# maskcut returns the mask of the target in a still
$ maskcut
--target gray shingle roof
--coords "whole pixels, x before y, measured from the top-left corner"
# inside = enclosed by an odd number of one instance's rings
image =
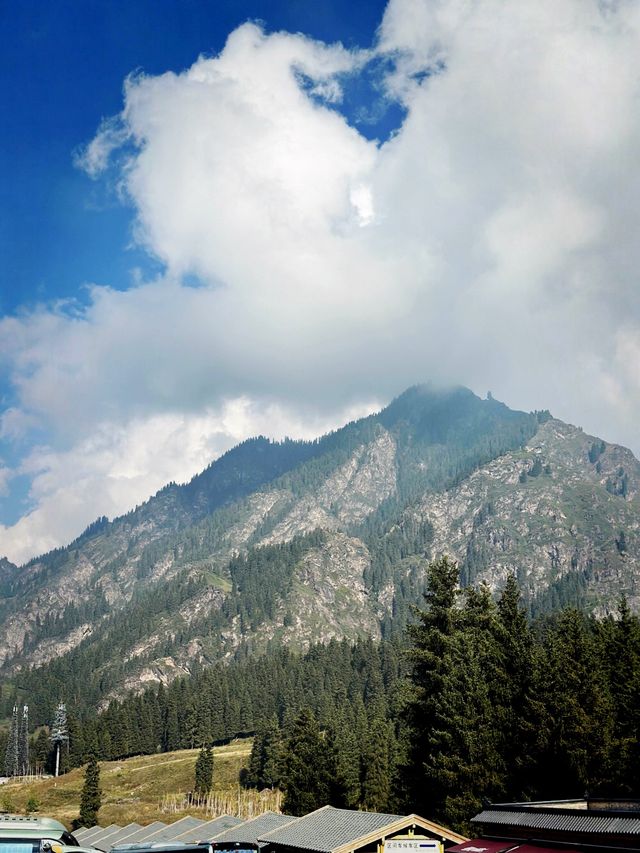
[[[107,827],[102,827],[98,826],[91,829],[91,831],[84,834],[83,839],[83,846],[95,846],[100,843],[101,839],[114,833],[123,828],[120,825],[114,824]]]
[[[95,826],[88,828],[83,827],[77,830],[74,830],[73,833],[74,837],[78,840],[100,828],[97,824]]]
[[[186,816],[168,825],[164,828],[153,834],[153,836],[149,836],[143,840],[152,840],[155,842],[165,842],[172,841],[186,831],[202,826],[205,822],[204,820],[189,816]]]
[[[245,822],[239,818],[228,815],[224,815],[203,823],[201,826],[189,829],[182,834],[177,836],[176,840],[185,841],[200,841],[209,840],[231,828],[237,827]]]
[[[161,829],[166,828],[167,824],[161,821],[156,821],[143,827],[132,834],[124,841],[121,843],[128,845],[134,843],[145,841]]]
[[[99,849],[106,851],[110,850],[115,844],[121,843],[131,835],[142,828],[140,824],[136,823],[131,823],[115,833],[110,835],[106,838],[102,837],[102,845]]]
[[[109,851],[113,845],[119,842],[119,840],[135,832],[141,828],[140,824],[135,823],[110,831],[106,831],[99,836],[91,839],[91,845],[102,851]]]
[[[291,816],[279,814],[268,811],[261,815],[245,822],[243,824],[223,832],[211,839],[217,841],[237,841],[247,843],[257,843],[262,836],[269,832],[287,824],[296,819]]]
[[[289,824],[266,835],[260,836],[260,840],[272,844],[298,848],[326,853],[372,833],[382,830],[386,827],[404,819],[405,816],[341,809],[326,806],[318,810],[295,820]]]
[[[626,816],[620,814],[602,813],[573,810],[563,811],[556,809],[546,811],[529,809],[518,810],[489,808],[472,818],[472,823],[477,824],[515,826],[535,830],[548,830],[574,832],[640,835],[640,818],[637,814]]]

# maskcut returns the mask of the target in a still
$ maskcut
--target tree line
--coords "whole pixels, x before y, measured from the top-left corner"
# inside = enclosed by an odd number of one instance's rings
[[[462,830],[484,802],[573,797],[582,795],[627,796],[640,791],[640,622],[622,599],[616,616],[598,620],[572,609],[531,622],[524,611],[515,579],[511,577],[496,601],[486,587],[458,589],[458,567],[445,558],[429,565],[427,593],[404,640],[329,642],[298,656],[282,648],[265,656],[201,670],[191,676],[112,704],[99,715],[68,716],[69,744],[63,760],[64,767],[79,766],[91,752],[101,760],[206,745],[243,733],[255,733],[251,760],[242,777],[243,785],[284,788],[287,812],[298,813],[326,804],[399,813],[412,811]],[[44,746],[41,733],[33,747]]]
[[[287,729],[274,718],[258,730],[243,783],[259,787],[279,785],[285,789],[284,810],[298,815],[324,804],[397,812],[415,812],[462,831],[484,802],[581,797],[587,789],[592,795],[627,796],[640,791],[640,623],[622,599],[617,616],[598,621],[572,609],[531,625],[526,618],[515,579],[510,577],[497,603],[487,588],[459,590],[457,566],[445,558],[430,565],[426,604],[408,630],[407,677],[394,683],[395,710],[378,695],[360,712],[347,702],[321,725],[310,707],[304,710]]]

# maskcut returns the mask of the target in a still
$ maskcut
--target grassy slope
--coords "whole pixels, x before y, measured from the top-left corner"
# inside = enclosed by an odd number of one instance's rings
[[[257,792],[239,790],[238,775],[241,767],[247,764],[251,747],[251,739],[236,741],[214,750],[214,787],[213,796],[208,808],[187,805],[182,796],[193,787],[195,763],[199,750],[195,749],[130,758],[122,761],[102,762],[100,766],[103,797],[99,818],[100,826],[107,826],[115,823],[123,826],[134,821],[145,825],[157,819],[168,824],[188,814],[209,820],[220,810],[238,814],[243,817],[278,806],[276,793],[263,796]],[[47,778],[10,782],[0,787],[0,803],[4,810],[5,800],[10,799],[11,810],[23,813],[29,797],[36,797],[40,805],[39,814],[57,818],[69,826],[79,811],[80,796],[84,778],[84,770],[80,767],[57,779]]]

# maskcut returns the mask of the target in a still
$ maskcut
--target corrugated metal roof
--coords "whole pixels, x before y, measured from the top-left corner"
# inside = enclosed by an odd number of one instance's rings
[[[271,832],[266,836],[261,836],[260,840],[271,844],[292,847],[326,853],[372,833],[383,830],[388,826],[402,820],[404,816],[342,809],[326,806],[300,818],[281,828]]]
[[[488,808],[472,819],[471,823],[520,827],[530,829],[582,833],[598,833],[640,835],[640,817],[634,816],[613,815],[609,813],[603,813],[578,811],[564,812],[557,810],[550,811],[518,810],[501,810]]]
[[[268,811],[261,815],[245,822],[243,824],[221,833],[209,840],[222,841],[236,841],[248,843],[256,843],[266,834],[295,820],[297,818]]]

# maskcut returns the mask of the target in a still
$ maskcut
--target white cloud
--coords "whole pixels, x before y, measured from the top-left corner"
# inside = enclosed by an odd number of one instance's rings
[[[20,436],[35,420],[48,431],[50,452],[33,452],[35,511],[0,537],[24,552],[69,535],[62,521],[44,513],[49,494],[73,502],[84,465],[96,499],[94,516],[135,499],[219,450],[218,432],[231,438],[243,432],[213,427],[228,401],[247,398],[263,413],[274,400],[292,418],[298,409],[335,424],[346,405],[390,396],[412,382],[428,379],[460,382],[526,409],[544,407],[605,437],[638,446],[640,306],[637,297],[640,129],[640,10],[635,2],[604,5],[596,0],[532,0],[508,4],[495,0],[390,0],[374,52],[351,52],[285,33],[266,35],[252,23],[235,30],[220,57],[199,59],[185,73],[128,79],[122,115],[104,124],[85,152],[85,169],[97,176],[118,149],[116,179],[136,207],[136,239],[166,265],[166,276],[122,292],[94,286],[87,308],[45,308],[0,322],[0,352],[10,369],[17,402],[1,423],[5,435]],[[395,69],[385,81],[389,97],[400,98],[408,111],[402,128],[380,148],[363,137],[333,108],[342,98],[340,79],[381,53],[395,59]],[[177,423],[190,437],[182,466],[178,441],[159,463],[166,437],[140,446],[126,435]],[[140,476],[110,478],[117,458],[126,458]],[[92,461],[91,442],[100,434],[106,450]],[[199,277],[201,288],[183,286],[185,275]]]

